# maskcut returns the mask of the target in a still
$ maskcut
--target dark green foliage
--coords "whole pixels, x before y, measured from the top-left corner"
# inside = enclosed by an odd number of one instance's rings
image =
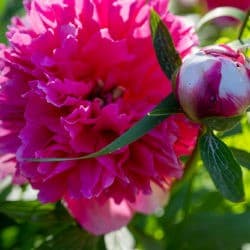
[[[201,136],[199,143],[201,155],[201,157],[215,185],[225,198],[235,202],[242,201],[244,197],[243,183],[242,178],[242,174],[240,166],[235,159],[226,144],[219,140],[213,133],[208,131],[208,132]]]
[[[172,80],[175,74],[180,66],[182,62],[180,57],[174,46],[171,36],[168,30],[165,25],[161,20],[159,16],[156,12],[152,10],[151,13],[150,20],[150,24],[153,43],[156,55],[159,63],[163,71],[170,80]]]

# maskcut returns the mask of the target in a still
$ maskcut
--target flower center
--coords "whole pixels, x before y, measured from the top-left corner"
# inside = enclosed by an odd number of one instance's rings
[[[102,80],[97,80],[95,87],[93,89],[87,98],[87,99],[91,101],[95,99],[97,99],[101,100],[102,107],[108,104],[117,101],[120,97],[121,99],[125,91],[125,88],[121,86],[115,86],[108,88],[107,88]]]

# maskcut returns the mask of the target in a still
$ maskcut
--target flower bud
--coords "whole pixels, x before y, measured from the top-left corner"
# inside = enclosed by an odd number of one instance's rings
[[[233,126],[239,120],[241,115],[246,111],[250,104],[250,69],[248,63],[243,54],[237,51],[236,51],[225,45],[218,45],[204,48],[197,52],[188,56],[182,65],[176,77],[175,92],[178,100],[184,111],[192,120],[204,123],[213,129],[220,130],[224,130]]]

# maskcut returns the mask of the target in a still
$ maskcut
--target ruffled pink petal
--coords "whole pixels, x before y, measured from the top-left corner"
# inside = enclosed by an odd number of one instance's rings
[[[152,194],[149,195],[139,194],[136,199],[134,203],[123,201],[119,204],[115,203],[113,199],[107,199],[100,198],[88,200],[89,199],[75,199],[68,195],[64,197],[64,203],[66,207],[71,214],[78,222],[81,226],[90,232],[97,235],[104,234],[118,229],[123,226],[127,225],[130,220],[135,212],[141,212],[147,214],[155,212],[165,205],[168,199],[167,191],[152,183]]]
[[[165,189],[156,185],[157,184],[151,183],[152,193],[147,195],[140,193],[137,197],[135,203],[130,203],[131,208],[136,211],[139,212],[146,214],[148,214],[156,212],[164,206],[167,202],[169,197],[167,188]]]
[[[96,235],[104,234],[118,229],[121,227],[126,225],[131,219],[133,215],[133,212],[129,205],[124,201],[117,205],[111,198],[105,201],[101,201],[97,199],[93,199],[89,200],[85,199],[74,199],[69,196],[65,196],[64,201],[65,205],[71,214],[78,222],[83,227],[90,232]]]

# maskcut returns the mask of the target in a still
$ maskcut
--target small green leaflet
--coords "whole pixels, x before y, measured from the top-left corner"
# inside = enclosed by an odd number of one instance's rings
[[[239,122],[241,120],[242,116],[234,116],[232,117],[210,117],[202,119],[202,123],[206,125],[210,128],[218,131],[222,131],[229,130],[236,126]]]
[[[202,26],[208,22],[213,20],[219,17],[223,17],[227,16],[228,17],[232,17],[237,19],[243,22],[245,18],[245,12],[237,8],[231,7],[218,7],[209,12],[201,18],[199,22],[196,27],[197,32]]]
[[[180,66],[182,62],[180,57],[174,46],[171,36],[168,30],[164,24],[161,20],[158,14],[153,10],[151,10],[150,21],[151,34],[155,51],[158,61],[162,69],[168,78],[168,79],[172,80],[173,76]]]
[[[199,142],[201,157],[215,185],[224,197],[228,199],[233,202],[241,202],[244,198],[244,191],[242,177],[242,172],[240,166],[235,159],[233,155],[229,149],[224,142],[220,141],[211,131],[209,131],[200,137]]]
[[[64,158],[28,158],[18,159],[23,161],[38,162],[59,162],[64,161],[81,160],[89,158],[93,158],[111,153],[135,141],[144,135],[172,114],[180,112],[180,108],[178,102],[177,102],[173,93],[168,96],[149,113],[132,127],[127,131],[115,140],[100,150],[94,153],[83,156],[78,157]]]
[[[245,151],[240,149],[230,147],[230,149],[232,152],[235,158],[236,158],[240,165],[249,169],[250,169],[250,152]]]

